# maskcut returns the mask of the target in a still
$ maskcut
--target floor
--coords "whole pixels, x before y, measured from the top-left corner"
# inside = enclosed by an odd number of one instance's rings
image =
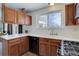
[[[28,52],[23,55],[21,56],[37,56],[37,55],[31,52]]]

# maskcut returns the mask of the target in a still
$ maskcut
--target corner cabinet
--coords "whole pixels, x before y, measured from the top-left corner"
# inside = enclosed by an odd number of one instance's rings
[[[14,9],[9,8],[5,6],[3,6],[3,14],[4,12],[3,17],[4,15],[3,19],[4,17],[4,22],[7,23],[15,23],[16,15],[16,13]]]
[[[76,21],[75,17],[76,13],[76,4],[74,3],[66,5],[65,6],[65,25],[76,25]]]
[[[40,38],[39,41],[39,55],[44,56],[57,56],[58,54],[57,50],[60,45],[61,41],[56,39],[50,39],[44,38]]]
[[[17,56],[22,55],[26,52],[28,51],[29,47],[28,37],[20,37],[22,38],[18,38],[7,40],[4,39],[3,42],[3,56]]]

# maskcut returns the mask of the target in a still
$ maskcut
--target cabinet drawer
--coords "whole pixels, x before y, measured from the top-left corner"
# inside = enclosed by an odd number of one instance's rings
[[[27,39],[26,37],[21,37],[21,42],[25,42],[23,41]]]
[[[14,45],[20,43],[20,39],[19,38],[17,39],[13,39],[8,41],[9,45]]]
[[[50,44],[55,46],[59,46],[61,42],[60,40],[54,39],[50,39]]]
[[[49,39],[45,38],[40,38],[39,41],[41,43],[49,43]]]

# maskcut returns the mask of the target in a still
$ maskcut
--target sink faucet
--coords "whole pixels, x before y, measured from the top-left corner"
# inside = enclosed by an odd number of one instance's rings
[[[58,35],[58,33],[56,32],[50,32],[50,35]]]

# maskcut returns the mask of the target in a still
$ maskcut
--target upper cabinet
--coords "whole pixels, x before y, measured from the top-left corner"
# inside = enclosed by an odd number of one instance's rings
[[[19,12],[18,10],[17,15],[17,19],[16,23],[20,24],[24,24],[25,18],[24,19],[25,15],[23,12]]]
[[[9,8],[5,6],[3,6],[3,8],[4,12],[3,10],[4,16],[4,22],[7,23],[15,23],[16,15],[16,13],[14,9]]]
[[[65,24],[68,25],[76,25],[76,21],[77,22],[75,18],[76,12],[76,6],[73,2],[73,4],[69,4],[65,6],[65,19],[66,17],[65,21],[66,19]]]
[[[17,19],[16,23],[21,24],[31,25],[32,23],[32,17],[23,12],[19,11],[17,13]]]
[[[24,23],[28,25],[32,25],[32,16],[26,15],[25,16],[25,22]]]
[[[24,12],[18,10],[17,12],[15,9],[14,9],[7,7],[4,5],[3,6],[3,15],[4,23],[10,23],[14,24],[14,23],[18,24],[22,24],[31,25],[32,23],[32,17],[28,15]]]

